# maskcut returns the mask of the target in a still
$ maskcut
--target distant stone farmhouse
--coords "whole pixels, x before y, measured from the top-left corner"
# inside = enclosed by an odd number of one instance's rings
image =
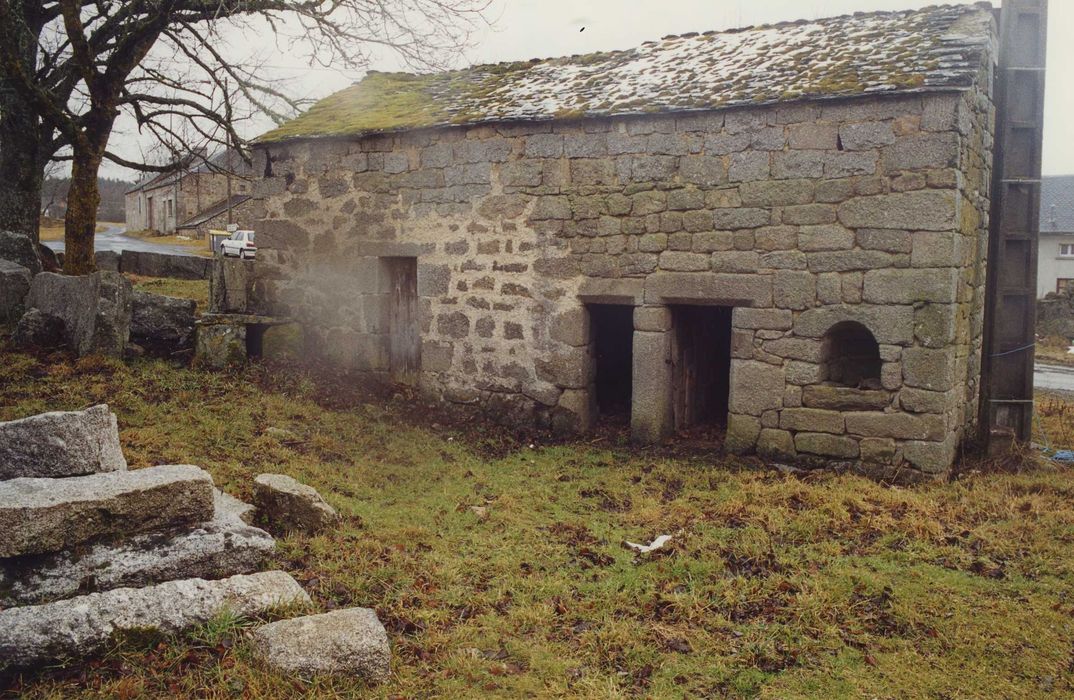
[[[204,235],[209,228],[225,228],[230,207],[232,221],[245,228],[250,226],[254,217],[261,215],[251,195],[252,186],[249,166],[236,153],[223,152],[207,160],[194,158],[189,165],[173,172],[150,175],[130,188],[125,195],[126,224],[130,230],[150,230],[165,234],[181,232]]]
[[[1042,297],[1049,293],[1065,292],[1074,287],[1074,175],[1048,177],[1042,178],[1039,213],[1038,297]]]
[[[726,425],[725,448],[777,460],[838,461],[942,473],[977,420],[992,136],[995,24],[988,3],[869,14],[669,37],[630,50],[485,66],[432,75],[374,73],[259,140],[254,161],[267,218],[258,222],[259,271],[266,308],[302,322],[310,349],[341,365],[417,386],[447,401],[482,404],[507,421],[584,433],[601,417],[622,414],[637,441],[650,443],[687,428]]]

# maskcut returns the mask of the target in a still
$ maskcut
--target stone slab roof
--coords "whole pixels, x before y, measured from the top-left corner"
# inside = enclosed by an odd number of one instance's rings
[[[141,190],[154,189],[161,186],[174,184],[176,180],[190,174],[212,172],[225,173],[229,171],[234,175],[247,176],[252,173],[252,169],[234,149],[227,149],[216,152],[208,161],[196,156],[188,156],[185,166],[165,173],[151,173],[128,189],[124,194],[130,194]]]
[[[207,207],[185,221],[176,226],[177,229],[182,229],[195,228],[226,212],[229,206],[233,209],[253,198],[250,194],[236,194],[231,196],[230,201],[227,197]]]
[[[257,139],[261,142],[328,136],[346,136],[429,127],[489,122],[524,121],[718,109],[727,107],[874,94],[960,89],[970,85],[981,65],[982,54],[993,42],[993,19],[989,3],[932,6],[921,10],[862,13],[813,21],[799,21],[725,31],[668,36],[632,49],[510,63],[480,65],[457,71],[429,74],[370,72],[362,81],[318,102],[306,113]]]
[[[1039,220],[1039,229],[1042,234],[1053,233],[1069,233],[1074,234],[1074,175],[1042,177]]]

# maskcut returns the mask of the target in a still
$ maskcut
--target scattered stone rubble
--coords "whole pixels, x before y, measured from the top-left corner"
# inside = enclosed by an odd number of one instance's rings
[[[317,491],[311,487],[300,483],[291,477],[280,474],[262,474],[255,477],[253,501],[259,518],[281,532],[298,532],[316,533],[337,523],[339,519],[337,511],[329,505]]]
[[[119,357],[149,354],[171,357],[195,355],[200,365],[218,369],[244,362],[249,355],[260,355],[261,337],[268,328],[286,323],[290,320],[260,314],[255,304],[253,262],[143,253],[119,256],[105,250],[97,254],[98,273],[72,276],[43,271],[31,240],[22,234],[0,231],[0,323],[15,323],[13,338],[17,346],[50,349],[66,346],[80,356],[95,354]],[[195,301],[135,290],[120,271],[194,279],[210,278],[210,312],[198,322]]]
[[[192,348],[196,316],[196,301],[140,291],[134,291],[132,299],[132,315],[130,329],[130,341],[154,354],[169,355]]]
[[[99,272],[75,277],[44,271],[31,239],[22,234],[0,231],[0,323],[16,323],[13,338],[18,346],[54,349],[65,345],[79,355],[100,354],[115,357],[140,353],[141,349],[170,356],[191,350],[193,343],[196,305],[193,301],[134,291],[128,279],[118,272],[119,266],[107,252],[98,255]],[[207,276],[209,261],[195,257],[201,278]]]
[[[362,676],[377,681],[385,680],[390,672],[390,650],[386,631],[373,610],[366,608],[353,608],[272,623],[255,630],[252,635],[252,647],[255,656],[263,662],[282,671],[305,676],[320,673],[350,674]]]
[[[225,612],[250,617],[284,605],[311,605],[309,594],[285,571],[261,571],[276,542],[266,531],[253,527],[253,507],[214,488],[210,475],[194,465],[165,465],[128,471],[119,443],[117,420],[105,404],[80,411],[56,411],[0,424],[0,674],[96,653],[129,635],[180,633]],[[379,680],[388,675],[390,654],[386,632],[371,609],[355,609],[272,624],[254,639],[259,659],[285,673],[344,672]],[[279,475],[269,475],[280,492],[266,518],[308,527],[333,523],[335,513],[314,490]]]

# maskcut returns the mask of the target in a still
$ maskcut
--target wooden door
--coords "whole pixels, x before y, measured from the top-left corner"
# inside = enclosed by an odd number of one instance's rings
[[[386,258],[386,265],[390,279],[389,318],[389,360],[390,374],[393,381],[412,384],[417,381],[420,370],[420,333],[418,323],[418,308],[416,258]]]
[[[722,425],[726,423],[730,373],[731,307],[707,306],[680,306],[673,309],[674,334],[674,405],[675,429],[681,430],[703,425]]]

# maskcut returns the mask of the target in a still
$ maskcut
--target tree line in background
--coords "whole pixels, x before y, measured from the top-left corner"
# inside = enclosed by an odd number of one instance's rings
[[[0,228],[25,232],[37,241],[41,200],[46,168],[57,160],[70,162],[71,172],[65,215],[65,273],[82,274],[94,271],[94,234],[101,193],[98,172],[104,160],[143,172],[167,172],[194,153],[211,153],[228,147],[246,153],[238,128],[255,114],[267,114],[279,123],[296,114],[307,102],[293,97],[260,58],[265,51],[249,56],[235,55],[228,40],[229,31],[257,37],[256,46],[297,54],[312,64],[352,70],[368,67],[373,49],[385,49],[417,69],[440,68],[460,55],[477,23],[483,21],[487,0],[0,0],[0,203]],[[119,115],[133,118],[139,134],[155,140],[163,166],[127,159],[108,147]]]
[[[122,222],[126,221],[125,202],[125,193],[132,187],[133,183],[120,179],[98,178],[98,187],[100,198],[100,203],[97,210],[97,221]],[[69,177],[46,177],[42,183],[41,198],[41,216],[56,219],[64,218],[67,208],[67,199],[71,181]]]

